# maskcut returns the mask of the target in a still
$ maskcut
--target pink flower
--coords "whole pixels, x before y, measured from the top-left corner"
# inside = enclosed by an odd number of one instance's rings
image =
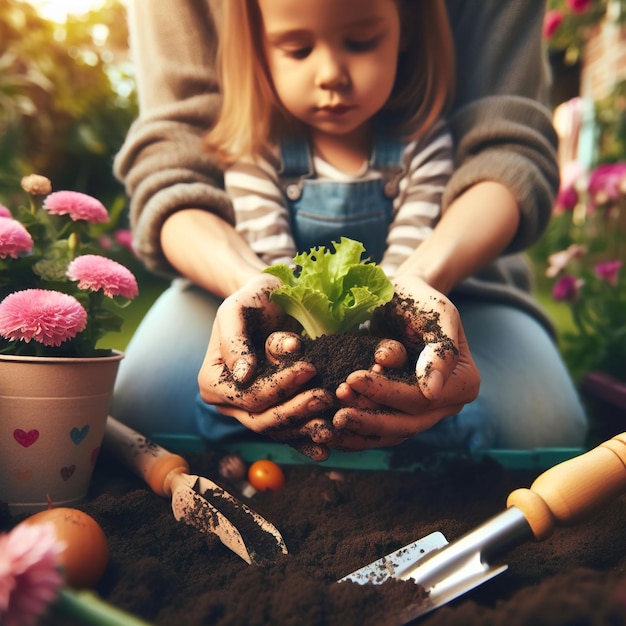
[[[22,253],[30,252],[33,247],[33,240],[27,229],[19,222],[9,217],[0,217],[0,258],[4,259],[8,256],[15,259]]]
[[[59,292],[41,289],[28,289],[8,294],[0,304],[0,335],[9,340],[22,340],[28,343],[33,340],[47,346],[57,346],[74,337],[85,329],[87,324],[87,313],[81,304],[72,296]]]
[[[107,297],[121,296],[132,300],[138,293],[138,286],[134,275],[126,267],[111,259],[97,255],[84,255],[76,258],[68,265],[67,275],[71,280],[79,281],[78,288],[94,291],[102,290]]]
[[[117,243],[131,251],[133,250],[132,241],[133,243],[133,236],[131,231],[127,229],[119,229],[115,231],[114,236],[115,240]]]
[[[543,35],[546,40],[551,38],[562,23],[564,18],[562,12],[558,10],[553,10],[546,12],[544,18],[543,31]]]
[[[622,265],[622,261],[618,260],[614,260],[601,263],[594,267],[594,271],[596,275],[605,280],[613,286],[617,286],[619,271]]]
[[[568,210],[570,211],[574,209],[578,202],[578,193],[575,188],[569,187],[559,191],[555,203],[555,212],[560,213]]]
[[[5,206],[1,204],[0,205],[0,217],[12,217],[12,215],[9,209]]]
[[[574,301],[578,296],[580,289],[584,283],[583,280],[570,275],[564,275],[556,282],[553,288],[552,293],[553,298],[558,301]]]
[[[57,597],[57,592],[64,582],[60,569],[59,555],[64,548],[64,544],[57,540],[53,525],[49,524],[19,525],[8,534],[0,535],[0,622],[5,626],[28,626],[36,624],[38,618]]]
[[[570,9],[573,13],[580,14],[586,12],[591,6],[594,0],[567,0],[567,4]]]
[[[565,250],[551,254],[548,258],[548,262],[549,266],[546,271],[546,276],[552,278],[556,277],[560,273],[561,273],[572,260],[582,257],[587,251],[585,247],[578,244],[572,244]]]
[[[72,191],[58,191],[50,194],[44,201],[43,208],[53,215],[69,215],[73,221],[84,220],[94,223],[104,223],[109,221],[108,212],[102,203],[98,200],[84,193]]]
[[[607,164],[597,167],[591,174],[588,185],[588,190],[592,198],[596,204],[604,204],[609,201],[618,199],[620,195],[620,185],[622,181],[626,176],[626,163],[618,163],[614,164]]]

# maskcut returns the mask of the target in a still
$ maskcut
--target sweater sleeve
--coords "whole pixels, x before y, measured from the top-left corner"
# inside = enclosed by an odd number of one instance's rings
[[[495,180],[507,186],[516,197],[520,210],[520,226],[506,253],[520,251],[536,241],[548,223],[559,180],[556,150],[557,137],[551,122],[551,113],[547,105],[549,74],[542,37],[542,29],[545,4],[544,0],[525,0],[513,2],[498,0],[483,0],[476,2],[461,0],[447,0],[457,57],[457,90],[454,108],[449,121],[456,145],[455,170],[443,194],[442,210],[469,187],[482,180]]]
[[[160,243],[160,232],[165,219],[182,208],[201,208],[220,215],[230,223],[234,221],[231,203],[223,189],[222,172],[202,150],[202,139],[219,107],[219,97],[215,69],[216,37],[214,24],[219,2],[197,2],[174,0],[133,0],[128,6],[131,55],[136,69],[139,97],[139,116],[130,129],[114,164],[115,175],[124,183],[131,200],[130,216],[135,248],[147,267],[156,272],[171,275],[176,273],[164,256]]]

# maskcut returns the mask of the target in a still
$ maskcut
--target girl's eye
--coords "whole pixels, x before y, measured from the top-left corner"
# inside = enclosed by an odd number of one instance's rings
[[[294,48],[290,48],[284,49],[284,54],[290,58],[297,59],[303,59],[307,57],[311,53],[312,49],[309,45],[308,47]]]
[[[348,40],[345,44],[347,49],[353,52],[364,52],[369,51],[375,48],[379,41],[379,37],[362,40]]]

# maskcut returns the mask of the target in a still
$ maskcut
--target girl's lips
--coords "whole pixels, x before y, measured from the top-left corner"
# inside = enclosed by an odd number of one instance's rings
[[[322,112],[334,115],[342,115],[354,109],[355,107],[351,105],[329,105],[327,106],[319,107],[319,110]]]

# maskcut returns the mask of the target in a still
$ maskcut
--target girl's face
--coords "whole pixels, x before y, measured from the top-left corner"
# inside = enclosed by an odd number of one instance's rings
[[[396,0],[257,0],[263,21],[262,30],[266,57],[274,89],[284,108],[292,115],[315,131],[334,136],[347,135],[368,127],[367,121],[384,106],[390,95],[394,84],[400,44],[400,19]]]

